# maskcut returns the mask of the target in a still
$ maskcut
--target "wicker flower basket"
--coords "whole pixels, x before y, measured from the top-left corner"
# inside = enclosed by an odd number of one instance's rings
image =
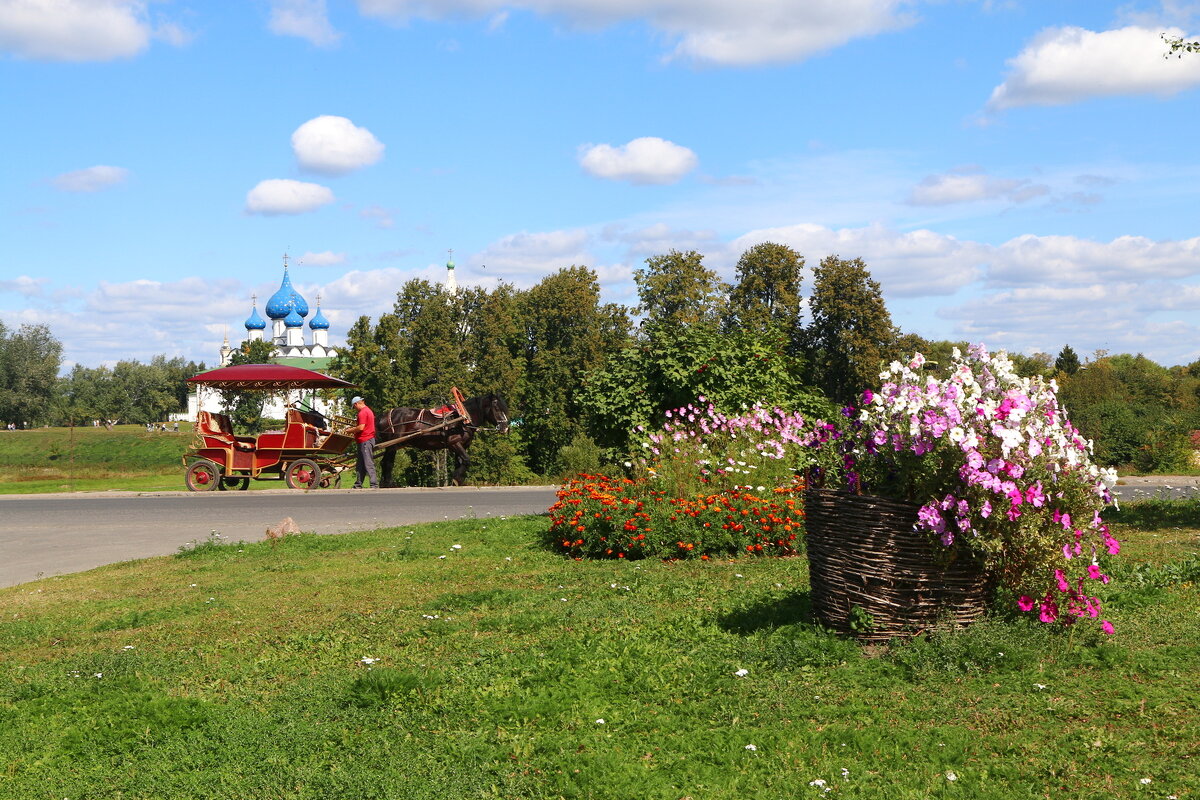
[[[888,499],[819,489],[806,492],[806,538],[810,572],[812,609],[818,621],[835,630],[872,643],[912,635],[941,625],[964,626],[980,617],[985,611],[990,586],[980,561],[931,542],[928,536],[914,530],[919,506]]]

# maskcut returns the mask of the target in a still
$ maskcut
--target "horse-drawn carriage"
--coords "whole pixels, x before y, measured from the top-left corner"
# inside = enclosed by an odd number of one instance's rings
[[[183,457],[186,486],[193,491],[209,491],[215,489],[247,489],[250,480],[283,480],[289,488],[312,489],[339,485],[342,471],[353,467],[354,459],[348,452],[354,437],[341,432],[351,421],[337,417],[327,418],[298,399],[288,404],[283,430],[266,431],[252,437],[236,435],[228,415],[203,410],[198,412],[193,445]],[[212,370],[187,379],[198,387],[275,394],[325,388],[354,388],[354,384],[316,372],[291,366],[248,364]]]
[[[263,432],[254,437],[235,435],[228,415],[200,410],[196,423],[194,444],[183,457],[186,486],[192,491],[247,489],[250,480],[283,480],[289,488],[310,489],[340,486],[341,473],[355,466],[354,437],[345,432],[355,421],[345,417],[325,417],[299,400],[288,404],[284,429]],[[495,394],[467,399],[454,387],[451,401],[436,409],[392,408],[377,415],[376,457],[382,456],[381,470],[388,481],[397,446],[431,450],[449,450],[457,460],[452,482],[460,484],[470,462],[466,451],[475,433],[487,426],[505,433],[508,428],[507,405]],[[199,387],[277,394],[309,389],[355,389],[353,384],[318,372],[282,365],[260,364],[226,367],[202,373],[187,380]]]

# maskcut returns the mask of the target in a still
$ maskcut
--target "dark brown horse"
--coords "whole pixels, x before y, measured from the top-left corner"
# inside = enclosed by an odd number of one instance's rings
[[[404,436],[403,441],[385,448],[380,464],[382,485],[390,487],[396,448],[403,447],[424,450],[449,450],[455,457],[456,466],[451,476],[451,484],[461,485],[470,462],[467,450],[476,432],[483,428],[492,428],[506,434],[509,426],[508,407],[504,400],[493,392],[486,395],[469,398],[462,402],[469,417],[449,425],[442,424],[457,413],[450,408],[435,410],[403,407],[389,409],[376,416],[376,440],[381,443]]]

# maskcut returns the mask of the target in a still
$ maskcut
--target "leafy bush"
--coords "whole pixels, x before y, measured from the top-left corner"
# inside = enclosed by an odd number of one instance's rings
[[[347,704],[361,708],[374,708],[390,704],[394,700],[433,686],[436,682],[432,677],[411,671],[383,668],[370,670],[353,681],[347,692]]]
[[[558,501],[550,508],[551,524],[544,536],[545,545],[571,556],[595,558],[707,558],[744,552],[754,555],[792,555],[803,528],[803,512],[794,496],[800,484],[773,490],[766,497],[735,489],[685,498],[672,496],[651,486],[646,480],[616,479],[594,475],[582,475],[567,482],[558,493]]]

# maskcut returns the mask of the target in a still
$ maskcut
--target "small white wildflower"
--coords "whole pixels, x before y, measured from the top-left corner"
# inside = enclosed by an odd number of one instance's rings
[[[447,557],[444,555],[438,556],[439,560],[444,559]]]
[[[510,557],[506,557],[505,560],[508,561],[512,561],[512,558]]]
[[[127,645],[123,647],[123,650],[127,650],[126,651],[130,650],[135,649],[135,646],[131,645]]]
[[[947,771],[945,775],[946,780],[951,782],[956,781],[958,776],[952,771]]]
[[[746,677],[749,673],[749,669],[742,668],[733,673],[736,677]]]
[[[596,720],[596,724],[601,725],[605,724],[605,719],[601,718],[600,718]]]
[[[463,547],[459,544],[455,544],[451,546],[452,551],[453,550],[461,550],[462,548]]]
[[[849,781],[850,771],[846,767],[841,768],[841,774],[844,781]]]
[[[1150,778],[1141,778],[1139,781],[1140,784],[1145,785],[1152,783],[1152,779]]]
[[[745,747],[746,750],[751,751],[757,751],[758,748],[753,744],[747,744]]]
[[[1045,690],[1047,687],[1047,685],[1038,683],[1033,683],[1034,687],[1039,690]]]
[[[381,659],[370,657],[364,657],[360,659],[360,663],[368,666],[378,662]]]
[[[610,584],[610,587],[615,589],[615,587],[616,589],[618,585],[619,584],[614,583]]]
[[[826,786],[826,781],[818,778],[810,781],[808,785],[816,787],[822,787]]]
[[[190,588],[194,588],[198,586],[197,585],[196,583],[193,583],[189,585]]]
[[[98,673],[94,673],[94,677],[98,679],[102,679],[104,673],[100,672],[96,672]],[[1150,782],[1146,779],[1143,779],[1144,782]]]
[[[737,573],[739,574],[735,574],[735,577],[739,578],[743,578],[744,576],[743,574]]]
[[[564,597],[559,599],[563,602],[568,602],[568,599]]]

